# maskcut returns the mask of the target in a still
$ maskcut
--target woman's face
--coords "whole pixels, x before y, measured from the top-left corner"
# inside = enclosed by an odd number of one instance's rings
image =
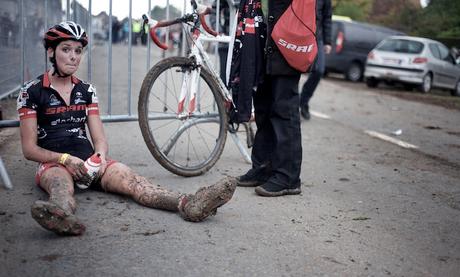
[[[83,53],[83,47],[81,42],[71,40],[67,40],[62,42],[58,44],[54,53],[57,65],[62,74],[70,75],[74,74],[77,70]]]

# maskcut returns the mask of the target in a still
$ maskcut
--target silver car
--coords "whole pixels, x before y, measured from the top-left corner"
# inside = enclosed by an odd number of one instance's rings
[[[408,90],[417,87],[424,93],[428,92],[434,87],[445,89],[449,89],[453,95],[460,96],[460,66],[455,60],[446,46],[439,42],[430,39],[407,36],[393,36],[385,39],[374,48],[368,55],[364,74],[368,87],[376,87],[381,80],[387,83],[402,83]]]

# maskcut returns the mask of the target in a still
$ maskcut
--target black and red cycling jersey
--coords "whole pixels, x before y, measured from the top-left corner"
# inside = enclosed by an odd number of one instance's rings
[[[68,106],[64,100],[56,90],[52,86],[46,73],[24,84],[19,93],[17,101],[17,109],[19,113],[19,119],[36,118],[38,126],[37,134],[38,140],[37,145],[48,150],[63,153],[67,153],[85,160],[93,154],[93,147],[87,136],[85,126],[88,115],[99,115],[98,101],[95,89],[93,85],[84,82],[72,76],[73,89],[71,90],[70,102]]]

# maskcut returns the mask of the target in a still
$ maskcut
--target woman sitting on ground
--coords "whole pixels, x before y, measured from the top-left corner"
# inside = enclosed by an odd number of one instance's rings
[[[178,212],[185,220],[200,221],[215,213],[216,209],[230,200],[235,190],[236,185],[234,179],[226,178],[209,187],[200,188],[193,196],[171,191],[152,184],[145,178],[136,174],[124,164],[108,158],[108,147],[99,113],[98,102],[95,87],[78,79],[73,74],[77,71],[84,48],[88,42],[87,35],[81,26],[71,21],[67,21],[54,26],[47,31],[44,38],[44,45],[53,68],[34,80],[27,82],[21,90],[18,99],[18,107],[22,148],[25,158],[39,163],[36,178],[37,185],[49,194],[49,201],[36,201],[32,206],[31,211],[33,218],[43,227],[60,235],[80,235],[85,231],[85,227],[74,214],[77,206],[74,196],[74,182],[89,182],[83,162],[95,153],[100,153],[101,165],[97,179],[91,183],[91,188],[131,196],[136,202],[149,207]],[[87,123],[92,143],[88,139],[85,128]]]

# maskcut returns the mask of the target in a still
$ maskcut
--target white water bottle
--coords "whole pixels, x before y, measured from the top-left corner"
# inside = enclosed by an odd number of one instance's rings
[[[95,153],[97,154],[94,154],[90,157],[84,162],[84,166],[86,170],[87,176],[88,174],[90,178],[89,178],[88,182],[76,182],[77,187],[81,189],[86,189],[89,187],[96,177],[101,165],[101,162],[100,153]]]

